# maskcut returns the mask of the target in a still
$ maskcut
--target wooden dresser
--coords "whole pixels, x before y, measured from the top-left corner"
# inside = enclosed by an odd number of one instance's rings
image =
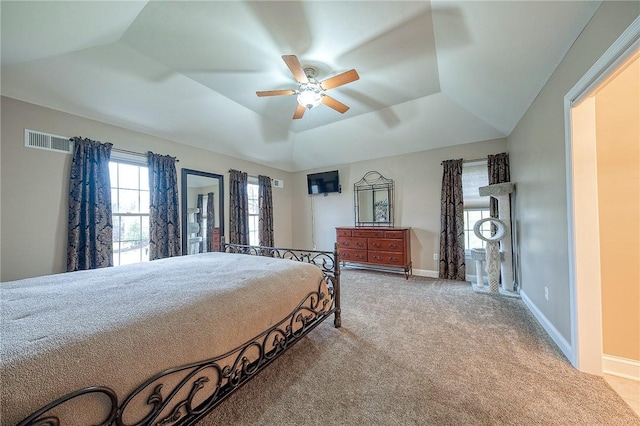
[[[336,240],[338,244],[340,260],[344,262],[350,262],[368,265],[372,267],[400,268],[407,278],[412,274],[412,268],[410,242],[410,228],[354,227],[337,227],[336,232]]]

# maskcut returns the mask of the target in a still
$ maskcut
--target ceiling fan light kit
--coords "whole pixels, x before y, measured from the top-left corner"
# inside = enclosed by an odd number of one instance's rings
[[[282,58],[294,76],[299,85],[297,90],[283,90],[261,91],[256,92],[257,96],[262,97],[266,96],[297,95],[297,99],[298,105],[294,114],[293,119],[300,119],[304,115],[305,109],[310,109],[321,104],[328,106],[342,114],[347,111],[349,107],[330,97],[324,94],[324,92],[359,79],[359,76],[355,69],[350,70],[319,82],[315,78],[317,71],[313,68],[309,67],[303,68],[298,59],[295,55],[284,55]]]
[[[310,78],[308,83],[300,84],[300,87],[298,91],[297,100],[299,104],[309,109],[319,105],[322,102],[323,90],[318,82]]]

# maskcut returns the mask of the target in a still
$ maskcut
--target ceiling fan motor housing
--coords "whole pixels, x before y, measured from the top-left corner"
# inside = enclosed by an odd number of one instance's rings
[[[315,78],[317,74],[317,69],[316,69],[312,67],[308,66],[303,68],[304,72],[308,79],[310,79],[310,80]]]

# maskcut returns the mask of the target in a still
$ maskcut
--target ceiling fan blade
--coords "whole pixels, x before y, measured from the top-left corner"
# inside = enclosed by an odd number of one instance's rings
[[[349,108],[349,107],[342,103],[326,95],[322,95],[322,103],[327,106],[337,111],[342,114],[344,114]]]
[[[355,69],[353,69],[334,76],[322,81],[320,84],[323,90],[328,90],[351,82],[359,79],[359,76]]]
[[[294,114],[293,119],[301,119],[303,116],[305,112],[306,108],[303,106],[299,104],[297,104],[297,107]]]
[[[291,95],[296,94],[295,90],[274,90],[270,91],[257,91],[256,93],[258,97],[272,96]]]
[[[282,58],[294,76],[296,80],[300,83],[308,83],[308,79],[305,73],[303,68],[298,59],[295,55],[283,55]]]

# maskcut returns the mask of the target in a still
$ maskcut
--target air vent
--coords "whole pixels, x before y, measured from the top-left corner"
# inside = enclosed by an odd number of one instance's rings
[[[68,137],[59,136],[35,131],[27,129],[25,129],[25,147],[34,148],[70,154],[73,152],[73,144]]]
[[[283,188],[283,181],[278,179],[273,179],[273,186],[277,188]]]

